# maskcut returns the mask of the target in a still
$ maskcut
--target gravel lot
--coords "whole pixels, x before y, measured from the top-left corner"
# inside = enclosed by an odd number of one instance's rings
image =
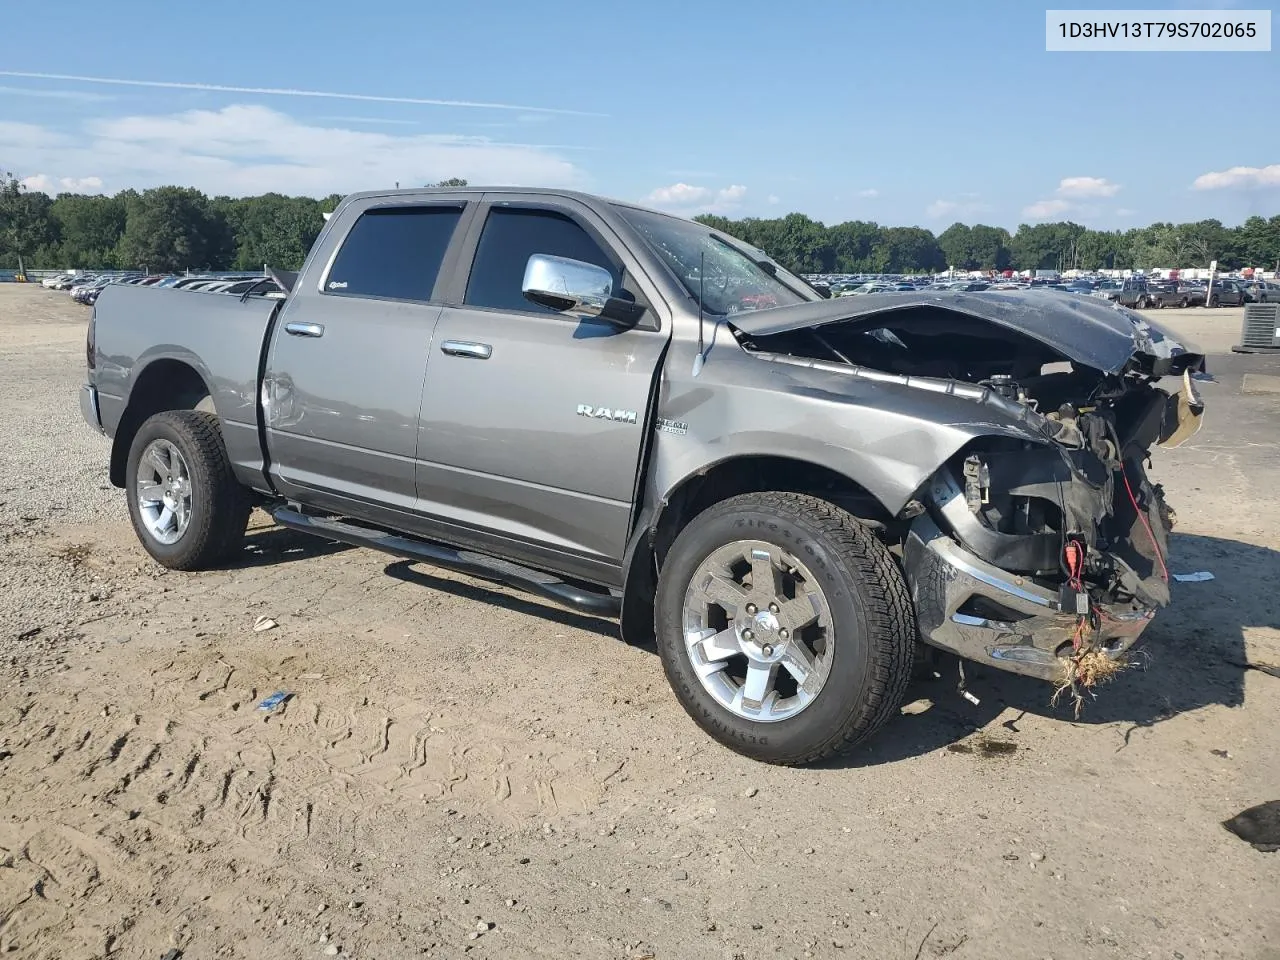
[[[122,495],[106,482],[107,443],[79,420],[85,312],[62,293],[0,285],[0,954],[24,958],[196,958],[424,957],[760,958],[1280,958],[1280,854],[1261,853],[1225,831],[1220,822],[1252,804],[1280,797],[1280,678],[1265,669],[1280,663],[1280,396],[1240,392],[1244,374],[1280,374],[1280,359],[1225,354],[1239,329],[1239,310],[1162,312],[1213,351],[1207,427],[1187,446],[1158,456],[1154,468],[1179,516],[1171,569],[1213,571],[1214,582],[1176,585],[1174,605],[1148,630],[1143,664],[1101,691],[1078,722],[1037,683],[970,670],[977,707],[957,695],[953,676],[912,687],[903,716],[849,761],[815,770],[774,769],[736,757],[701,735],[670,695],[655,655],[617,642],[612,626],[442,571],[288,535],[261,517],[236,568],[200,575],[164,573],[135,544]],[[268,715],[254,705],[276,689],[294,697]],[[255,633],[260,615],[279,626]]]

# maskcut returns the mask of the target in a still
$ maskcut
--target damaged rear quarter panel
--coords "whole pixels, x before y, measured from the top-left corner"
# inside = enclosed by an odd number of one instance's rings
[[[896,515],[930,476],[969,441],[981,436],[1000,436],[1046,442],[1024,425],[1001,418],[998,412],[964,397],[936,393],[898,384],[880,383],[821,368],[773,362],[747,353],[731,340],[715,347],[698,376],[690,374],[696,347],[673,342],[658,403],[657,417],[687,425],[686,434],[657,431],[649,488],[652,496],[664,503],[685,480],[736,457],[773,456],[808,462],[832,469],[865,488],[892,515]]]

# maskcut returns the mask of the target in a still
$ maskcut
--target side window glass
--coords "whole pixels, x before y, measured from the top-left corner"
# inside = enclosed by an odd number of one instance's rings
[[[365,211],[357,220],[344,240],[325,281],[325,292],[339,295],[425,301],[430,299],[444,256],[462,213],[462,207],[440,206],[399,206]]]
[[[528,258],[534,254],[546,254],[570,258],[599,266],[611,272],[615,294],[620,288],[620,268],[587,231],[569,217],[553,211],[512,208],[493,208],[489,213],[479,241],[464,300],[467,305],[513,311],[555,313],[552,309],[533,303],[524,297],[521,289]]]

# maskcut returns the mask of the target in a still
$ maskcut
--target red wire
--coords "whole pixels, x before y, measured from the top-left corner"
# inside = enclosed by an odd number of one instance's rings
[[[1145,513],[1139,506],[1127,476],[1127,472],[1122,465],[1121,472],[1130,501],[1146,529],[1162,573],[1163,580],[1167,583],[1169,579],[1168,571],[1155,538],[1152,528]]]

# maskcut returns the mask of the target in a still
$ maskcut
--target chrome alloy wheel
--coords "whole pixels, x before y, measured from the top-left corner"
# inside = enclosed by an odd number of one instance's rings
[[[192,504],[191,482],[189,468],[179,449],[170,440],[156,439],[145,448],[138,463],[135,494],[141,520],[148,533],[159,543],[169,545],[176,543],[186,531],[190,521]]]
[[[795,716],[810,705],[822,689],[830,673],[834,648],[832,617],[825,595],[807,566],[774,544],[752,540],[732,542],[716,550],[699,565],[685,593],[683,623],[686,647],[699,681],[717,702],[737,716],[757,722],[776,722]]]

